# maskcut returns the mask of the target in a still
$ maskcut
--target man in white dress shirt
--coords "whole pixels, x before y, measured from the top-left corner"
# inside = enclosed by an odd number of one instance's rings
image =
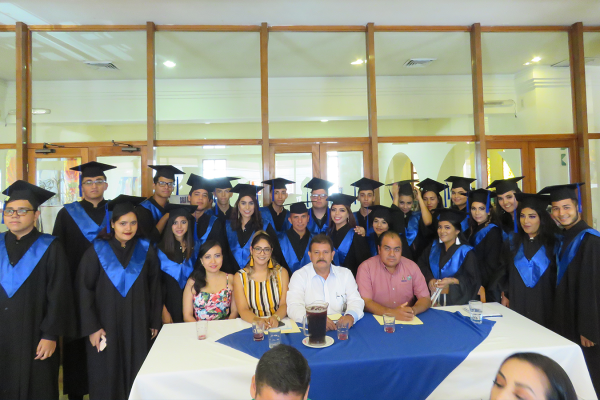
[[[287,311],[290,318],[297,322],[301,322],[306,312],[305,307],[316,301],[324,301],[328,303],[327,315],[344,314],[339,320],[340,323],[346,323],[350,327],[364,316],[364,302],[359,293],[357,284],[350,270],[344,267],[332,265],[334,255],[333,244],[330,238],[322,233],[313,237],[309,246],[309,255],[311,262],[298,270],[292,275],[289,285],[287,296]],[[327,322],[327,330],[336,330],[336,324],[328,317]]]

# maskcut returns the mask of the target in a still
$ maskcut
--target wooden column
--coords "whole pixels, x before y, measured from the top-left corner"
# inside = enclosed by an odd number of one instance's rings
[[[470,34],[471,52],[471,64],[473,102],[474,131],[476,139],[475,161],[476,167],[476,176],[478,183],[477,187],[488,187],[487,153],[487,147],[485,133],[484,110],[482,71],[481,38],[481,25],[477,23],[472,25]]]
[[[591,191],[590,189],[591,181],[589,139],[586,94],[585,66],[583,28],[583,24],[579,22],[572,25],[569,34],[570,65],[572,92],[574,132],[576,133],[579,177],[578,181],[586,183],[581,188],[582,203],[583,213],[582,217],[589,225],[593,225]]]
[[[147,133],[146,144],[143,159],[149,164],[154,164],[154,142],[156,138],[156,101],[155,78],[155,36],[156,28],[154,22],[147,22],[146,26],[147,42]],[[148,197],[152,195],[152,171],[144,164],[142,167],[142,195]]]
[[[378,148],[377,113],[376,90],[375,48],[374,47],[374,23],[367,23],[366,40],[367,62],[368,115],[369,133],[369,151],[370,171],[366,168],[364,172],[366,177],[379,181]],[[375,190],[375,204],[379,204],[380,195],[379,190]]]
[[[26,24],[17,21],[16,28],[16,133],[16,178],[22,180],[27,180],[28,163],[27,146],[31,139],[31,78],[31,34]]]
[[[270,172],[270,154],[269,131],[269,113],[268,90],[268,42],[269,32],[267,23],[262,23],[260,33],[260,62],[261,84],[261,113],[262,135],[262,162],[263,180],[271,179]],[[263,190],[263,205],[270,205],[270,186],[267,184]]]

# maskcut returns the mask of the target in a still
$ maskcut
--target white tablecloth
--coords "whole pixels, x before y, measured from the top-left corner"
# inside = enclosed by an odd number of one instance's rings
[[[250,384],[258,359],[224,345],[214,342],[222,337],[249,327],[248,323],[237,320],[209,321],[208,338],[203,341],[196,340],[195,323],[174,324],[164,326],[135,380],[130,396],[130,400],[145,399],[250,399]],[[510,310],[496,303],[486,303],[486,310],[501,312],[503,317],[493,319],[496,323],[490,334],[436,389],[427,399],[434,400],[457,400],[488,399],[493,380],[502,361],[510,354],[527,351],[544,354],[556,360],[568,373],[580,399],[597,399],[579,346]],[[462,311],[462,307],[443,307],[449,311]]]

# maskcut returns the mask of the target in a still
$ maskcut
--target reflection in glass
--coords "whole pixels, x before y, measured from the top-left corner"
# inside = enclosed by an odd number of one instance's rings
[[[589,132],[600,133],[600,32],[584,32],[585,73],[587,102],[588,128]]]
[[[539,191],[547,186],[566,184],[570,183],[569,148],[536,148],[535,151],[536,177],[536,191]]]
[[[364,176],[363,165],[363,151],[327,151],[327,180],[335,184],[329,190],[329,194],[342,193],[354,195],[354,188],[350,185]],[[351,207],[353,212],[360,210],[360,204],[358,201]]]
[[[141,196],[141,156],[104,156],[96,158],[98,162],[113,165],[118,168],[105,171],[107,179],[108,187],[104,194],[104,199],[113,199],[121,194],[135,196]]]
[[[286,185],[288,194],[288,198],[286,203],[291,203],[306,200],[307,190],[304,186],[313,176],[312,169],[312,153],[279,153],[275,155],[275,177],[288,179],[297,183]]]
[[[521,159],[521,149],[487,149],[488,159],[488,182],[492,182],[496,180],[506,179],[518,176],[522,176]],[[522,181],[518,181],[519,188],[522,189]]]
[[[12,149],[0,149],[0,159],[2,162],[0,165],[0,193],[3,191],[9,186],[16,181],[16,150]],[[0,232],[4,232],[7,230],[6,225],[0,223]],[[6,197],[3,194],[2,197]]]
[[[16,109],[16,55],[15,46],[16,34],[13,32],[0,32],[0,127],[0,143],[10,143],[14,144],[16,141],[16,115],[8,112]]]
[[[600,190],[599,186],[600,168],[600,139],[589,140],[590,148],[590,173],[591,171],[590,187],[592,198],[593,227],[598,230],[598,221],[600,214]]]

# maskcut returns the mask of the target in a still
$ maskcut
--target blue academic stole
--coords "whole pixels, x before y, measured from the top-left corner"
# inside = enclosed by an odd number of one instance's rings
[[[93,240],[93,245],[101,265],[111,282],[124,298],[139,276],[143,267],[150,244],[146,239],[139,238],[136,243],[134,249],[131,259],[128,265],[124,268],[117,258],[108,241],[100,239]]]
[[[550,260],[547,256],[545,247],[541,246],[530,261],[525,257],[523,244],[522,243],[514,259],[514,264],[518,271],[523,281],[528,288],[532,288],[535,287],[541,277],[545,272],[550,264]]]
[[[197,259],[201,245],[205,243],[212,229],[215,222],[216,220],[217,222],[217,217],[213,215],[211,215],[209,221],[206,231],[202,237],[197,240],[199,241],[195,241],[194,249],[192,258],[194,264]],[[197,221],[195,221],[195,229],[197,229]]]
[[[378,238],[375,232],[371,234],[367,235],[367,241],[369,245],[371,256],[375,256],[378,255],[378,251],[377,246]]]
[[[441,279],[454,276],[460,268],[464,261],[468,252],[473,249],[470,245],[460,245],[460,246],[448,261],[442,268],[440,273],[439,265],[441,248],[444,244],[434,242],[432,246],[429,258],[430,268],[435,279]]]
[[[473,242],[473,247],[476,247],[485,237],[490,231],[493,228],[497,226],[494,224],[490,223],[475,234]]]
[[[467,231],[469,228],[469,218],[468,216],[464,218],[460,225],[461,225],[461,230],[463,233]]]
[[[140,203],[140,206],[144,207],[150,211],[153,217],[155,224],[157,224],[163,216],[164,214],[148,199],[147,199]]]
[[[421,218],[421,212],[411,212],[408,221],[405,231],[408,244],[411,246],[417,236],[419,229],[419,222]]]
[[[513,231],[507,232],[503,230],[502,231],[502,236],[503,242],[511,242],[514,235],[514,233]]]
[[[580,232],[569,244],[563,252],[562,249],[564,241],[564,237],[561,236],[559,239],[559,245],[555,249],[556,258],[558,270],[557,275],[557,287],[560,282],[569,265],[577,253],[585,235],[587,233],[591,234],[595,236],[600,237],[600,232],[592,228],[588,228]]]
[[[330,218],[330,210],[331,209],[327,208],[327,220],[321,228],[320,229],[315,221],[314,221],[312,216],[313,214],[312,210],[309,210],[309,221],[307,227],[307,228],[311,234],[316,235],[322,233],[326,233],[328,226],[328,225]]]
[[[282,252],[286,262],[291,272],[292,273],[299,269],[305,265],[311,262],[308,253],[309,246],[306,247],[304,254],[301,260],[299,260],[293,247],[288,237],[286,232],[282,232],[277,234]],[[304,234],[310,234],[309,243],[313,235],[308,231]]]
[[[252,239],[253,233],[251,237],[243,247],[240,246],[237,232],[232,230],[230,221],[226,221],[226,232],[229,245],[232,253],[240,268],[244,268],[244,267],[250,259],[250,250]],[[267,231],[266,230],[269,224],[268,220],[263,222],[263,230]]]
[[[338,248],[334,249],[335,251],[334,257],[333,261],[334,265],[343,266],[347,255],[351,247],[355,232],[354,229],[350,229],[345,236]]]
[[[369,214],[365,217],[366,223],[366,236],[368,236],[375,232],[374,231],[372,225],[372,220],[370,224],[369,223]],[[360,214],[360,211],[357,211],[353,213],[357,224],[358,227],[358,218]]]
[[[52,242],[56,237],[46,234],[42,234],[31,246],[17,263],[13,267],[10,263],[5,243],[6,232],[0,233],[0,284],[6,292],[10,299],[18,290],[31,274],[49,247]]]
[[[79,202],[74,202],[69,204],[64,205],[64,207],[77,225],[85,238],[91,243],[97,236],[98,234],[106,225],[105,218],[99,226],[92,220],[83,207]]]
[[[190,275],[194,268],[194,264],[191,258],[186,260],[180,264],[175,262],[171,260],[158,248],[158,257],[160,261],[161,265],[161,270],[163,271],[175,279],[178,283],[181,289],[183,290]]]
[[[263,221],[267,221],[273,226],[274,230],[278,233],[283,233],[288,230],[292,228],[292,227],[288,219],[290,216],[290,211],[285,209],[281,211],[286,213],[285,219],[281,230],[278,230],[277,228],[269,207],[260,207],[259,210],[261,214]]]

